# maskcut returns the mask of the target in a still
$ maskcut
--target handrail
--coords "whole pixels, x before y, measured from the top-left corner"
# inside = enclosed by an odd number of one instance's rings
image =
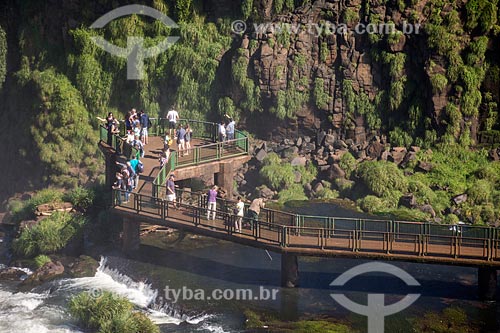
[[[244,155],[247,155],[249,150],[248,137],[242,132],[235,130],[236,138],[223,142],[216,142],[217,136],[217,124],[209,122],[195,120],[181,119],[176,123],[180,124],[185,123],[189,123],[193,130],[193,137],[207,139],[212,142],[208,144],[191,148],[189,158],[179,159],[176,150],[172,152],[167,165],[162,168],[153,182],[153,196],[158,197],[160,192],[160,188],[166,181],[169,173],[181,167],[196,165]],[[153,125],[149,135],[165,135],[168,129],[168,122],[163,118],[150,118]]]
[[[372,253],[413,255],[417,256],[434,255],[442,258],[482,260],[488,262],[495,260],[500,260],[500,239],[492,234],[486,233],[481,237],[460,234],[442,235],[423,235],[416,229],[403,232],[395,229],[391,231],[379,230],[364,230],[363,223],[355,223],[352,228],[326,226],[328,227],[294,226],[275,224],[262,220],[257,220],[252,230],[243,230],[242,234],[246,236],[252,236],[255,240],[282,247],[294,247],[356,251],[367,251]],[[172,217],[184,223],[189,223],[196,227],[202,226],[230,234],[236,234],[234,223],[237,217],[231,211],[217,210],[219,225],[212,221],[202,218],[206,212],[206,208],[200,206],[200,200],[194,200],[196,204],[179,203],[185,214],[172,213],[166,200],[150,196],[134,193],[130,193],[132,203],[121,203],[121,190],[113,190],[113,206],[118,206],[123,208],[155,215],[162,220]],[[221,227],[221,219],[225,223]],[[249,221],[246,217],[242,221]]]
[[[108,129],[104,125],[100,125],[100,141],[107,142],[117,153],[122,154],[129,160],[134,156],[138,156],[138,150],[134,147],[129,144],[118,135],[114,133],[111,138],[108,138]],[[111,139],[111,142],[108,140]]]

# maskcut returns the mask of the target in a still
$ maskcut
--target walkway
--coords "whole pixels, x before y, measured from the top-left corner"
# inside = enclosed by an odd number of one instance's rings
[[[500,266],[500,234],[499,229],[488,227],[437,225],[439,224],[382,220],[370,220],[300,215],[267,209],[261,211],[260,220],[252,231],[248,226],[242,233],[235,233],[234,222],[237,217],[231,214],[234,203],[219,199],[217,217],[215,221],[206,220],[206,201],[203,195],[194,193],[180,192],[181,206],[178,210],[169,207],[162,197],[165,192],[164,185],[169,172],[197,164],[209,163],[248,154],[248,143],[230,146],[213,143],[208,140],[197,139],[193,143],[193,154],[179,158],[175,155],[163,169],[159,170],[158,154],[163,145],[160,137],[151,137],[144,158],[145,170],[141,177],[138,193],[132,193],[128,204],[120,203],[116,200],[118,192],[113,193],[115,211],[133,221],[166,226],[277,252],[298,255],[323,256],[337,256],[363,258],[374,258],[434,263],[496,267]]]

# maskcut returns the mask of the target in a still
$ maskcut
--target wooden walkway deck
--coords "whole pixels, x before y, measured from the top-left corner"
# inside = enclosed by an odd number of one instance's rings
[[[246,228],[240,233],[235,233],[234,222],[236,217],[227,211],[219,211],[216,220],[206,220],[206,210],[200,200],[186,199],[178,210],[171,208],[164,199],[152,196],[152,182],[160,171],[158,157],[163,145],[160,137],[151,137],[148,145],[145,146],[144,171],[141,175],[137,193],[131,193],[129,203],[119,203],[115,200],[114,205],[117,213],[133,221],[170,227],[198,234],[277,252],[297,255],[343,257],[394,260],[472,266],[500,267],[500,233],[496,233],[488,238],[452,233],[444,235],[403,231],[395,230],[384,230],[378,231],[365,229],[327,226],[315,227],[291,223],[282,223],[279,218],[273,218],[258,222],[254,229]],[[191,162],[191,154],[178,159],[179,168]],[[207,141],[193,140],[192,147],[211,144]],[[114,192],[114,198],[116,199],[118,193]],[[178,150],[174,143],[173,150]]]

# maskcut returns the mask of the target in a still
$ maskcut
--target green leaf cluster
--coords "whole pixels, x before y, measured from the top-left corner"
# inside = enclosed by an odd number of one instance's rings
[[[69,303],[69,308],[71,315],[75,317],[83,327],[91,329],[98,329],[98,333],[112,333],[116,332],[129,333],[160,333],[159,327],[154,324],[144,313],[133,311],[133,303],[124,298],[107,291],[104,291],[96,296],[88,292],[83,292],[73,297]]]
[[[65,212],[57,212],[52,215],[42,220],[33,226],[25,228],[17,239],[14,240],[12,247],[13,251],[18,255],[26,257],[31,257],[40,254],[52,254],[65,247],[69,241],[79,234],[83,229],[87,221],[84,217]]]

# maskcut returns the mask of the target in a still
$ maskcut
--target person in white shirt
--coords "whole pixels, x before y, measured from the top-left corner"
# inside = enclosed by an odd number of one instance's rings
[[[167,113],[167,118],[169,122],[169,135],[170,137],[174,137],[175,135],[175,131],[177,120],[179,119],[179,115],[177,111],[173,108]]]
[[[218,127],[218,130],[219,142],[224,142],[226,138],[226,130],[225,125],[223,121],[221,121]]]
[[[242,225],[242,221],[244,214],[244,202],[243,202],[241,197],[239,195],[237,198],[238,201],[236,205],[236,215],[237,217],[235,223],[235,229],[237,233],[241,232]]]

